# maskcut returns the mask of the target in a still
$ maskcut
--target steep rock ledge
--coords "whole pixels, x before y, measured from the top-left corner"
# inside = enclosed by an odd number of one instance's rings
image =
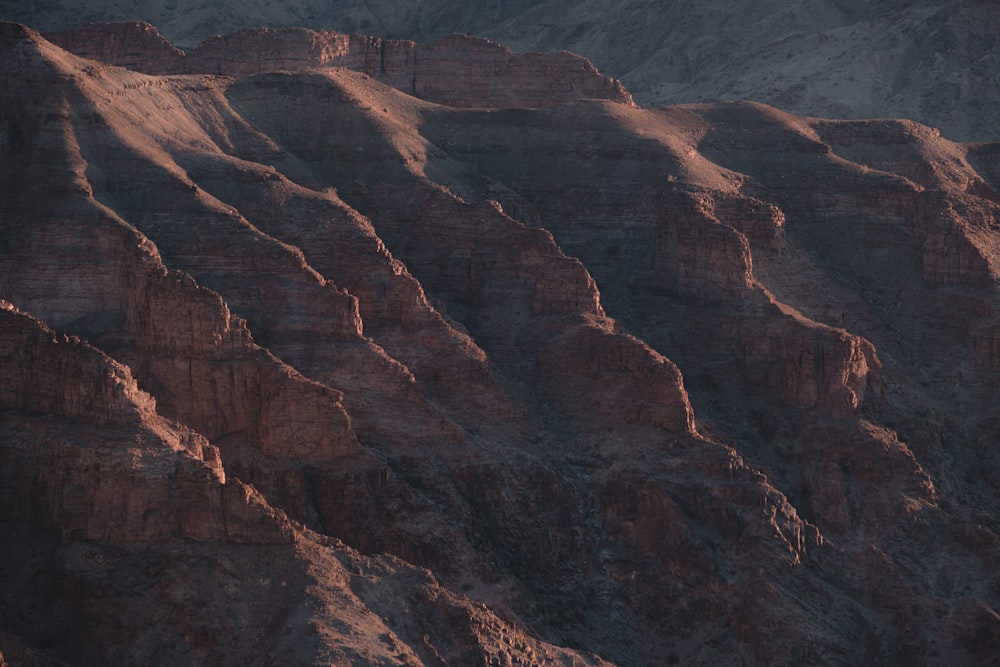
[[[45,39],[65,50],[87,59],[151,74],[178,74],[184,71],[185,54],[165,39],[153,25],[143,22],[127,22],[123,23],[92,23],[62,31],[44,33]]]
[[[452,106],[497,108],[550,106],[574,99],[597,98],[632,104],[631,96],[618,81],[602,75],[587,59],[568,52],[519,54],[488,40],[460,35],[448,36],[426,46],[408,41],[303,29],[245,29],[229,35],[210,37],[186,56],[170,44],[148,23],[97,23],[45,35],[51,42],[79,56],[151,74],[206,73],[240,78],[267,72],[315,68],[344,67],[361,72],[419,98]]]
[[[235,106],[266,125],[264,130],[311,167],[316,180],[336,187],[341,197],[367,216],[387,247],[407,265],[428,292],[445,303],[448,313],[467,327],[489,356],[511,376],[523,382],[536,354],[545,354],[547,338],[588,326],[572,316],[582,314],[601,322],[605,317],[595,283],[581,263],[564,255],[546,230],[528,228],[508,216],[494,201],[471,203],[421,178],[422,161],[408,158],[413,145],[397,143],[395,127],[390,135],[369,134],[358,161],[353,139],[357,132],[381,123],[374,111],[357,105],[356,99],[383,96],[383,104],[409,104],[383,91],[368,92],[366,83],[356,75],[336,74],[319,77],[307,73],[270,75],[238,83],[229,91]],[[323,123],[339,110],[339,121],[320,143],[308,139],[302,129]],[[576,365],[541,362],[546,369],[559,369],[569,376],[545,387],[575,386]],[[673,389],[663,389],[673,405],[688,405],[678,376],[665,380]],[[671,430],[687,432],[690,420],[685,407],[680,418],[671,420]],[[660,367],[663,357],[636,347],[636,360],[644,356],[651,366]],[[359,182],[350,171],[356,169],[381,175],[368,182]],[[577,343],[587,348],[582,328]],[[281,91],[281,95],[262,95],[268,90]],[[437,242],[443,236],[449,244]]]
[[[127,369],[85,343],[57,336],[40,322],[4,302],[0,303],[0,367],[5,390],[0,397],[7,433],[4,458],[3,495],[12,501],[4,507],[6,521],[30,520],[58,525],[67,537],[130,543],[181,537],[203,541],[226,541],[255,544],[289,543],[292,538],[291,526],[256,491],[235,479],[226,483],[218,450],[198,434],[171,424],[155,413],[155,401],[138,387]]]

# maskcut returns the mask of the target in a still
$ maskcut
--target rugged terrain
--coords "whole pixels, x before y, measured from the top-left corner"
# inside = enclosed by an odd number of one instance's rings
[[[1000,490],[996,480],[1000,339],[1000,144],[951,142],[934,129],[908,120],[837,121],[795,116],[755,102],[640,109],[624,88],[575,55],[520,55],[487,41],[456,37],[430,45],[303,30],[253,30],[211,40],[185,56],[145,24],[118,24],[48,35],[5,22],[0,29],[0,561],[0,652],[9,664],[622,664],[992,664],[1000,653]]]
[[[215,34],[227,34],[246,27],[307,27],[429,43],[455,32],[490,38],[522,51],[574,51],[593,61],[604,72],[622,80],[642,106],[709,101],[757,100],[795,113],[839,118],[904,117],[937,127],[951,140],[997,141],[1000,118],[1000,5],[992,0],[759,0],[737,3],[721,0],[692,3],[656,0],[494,0],[476,3],[427,0],[418,3],[393,0],[293,0],[278,3],[267,0],[184,0],[120,2],[111,0],[23,2],[0,0],[0,18],[23,22],[43,30],[64,30],[89,21],[151,21],[176,43],[190,49]]]

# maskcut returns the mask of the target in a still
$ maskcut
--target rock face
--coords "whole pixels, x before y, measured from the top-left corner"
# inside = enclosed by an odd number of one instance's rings
[[[413,42],[299,29],[289,30],[250,29],[224,37],[211,37],[193,50],[186,65],[188,72],[214,73],[240,77],[270,71],[339,66],[360,71],[420,98],[451,106],[500,108],[552,106],[570,99],[597,98],[631,104],[631,96],[619,83],[600,74],[588,60],[569,52],[516,54],[507,48],[484,39],[452,34],[424,47]],[[246,60],[246,53],[262,54],[260,58]]]
[[[133,22],[111,24],[95,23],[47,34],[46,39],[59,47],[83,57],[130,69],[165,74],[182,73],[185,53],[174,46],[149,23]]]
[[[994,478],[1000,358],[998,147],[955,143],[912,121],[818,121],[750,103],[638,109],[620,87],[574,56],[521,56],[479,39],[453,38],[429,46],[304,30],[254,30],[212,40],[183,57],[142,24],[94,27],[51,36],[77,56],[18,24],[0,23],[0,555],[0,655],[29,664],[824,664],[985,664],[999,653],[1000,491]]]
[[[305,27],[432,42],[452,33],[463,33],[493,39],[522,51],[554,51],[565,49],[584,55],[604,72],[621,79],[642,106],[750,98],[805,115],[841,118],[872,117],[908,117],[941,129],[951,140],[996,141],[998,94],[994,74],[1000,65],[1000,12],[995,3],[980,1],[910,0],[874,4],[861,0],[762,0],[751,5],[714,0],[698,3],[656,3],[634,0],[611,4],[600,0],[521,0],[471,5],[450,0],[430,0],[416,4],[394,0],[345,1],[297,0],[278,4],[262,0],[156,3],[145,0],[126,6],[106,0],[81,4],[67,0],[28,3],[0,0],[0,18],[24,22],[46,30],[64,30],[88,21],[131,21],[138,17],[158,25],[170,39],[191,48],[210,37],[254,26]]]
[[[87,25],[45,35],[53,43],[80,56],[150,74],[201,73],[240,77],[266,72],[312,68],[345,67],[362,72],[420,98],[458,107],[545,107],[580,98],[608,99],[631,105],[631,96],[620,83],[599,73],[589,61],[570,52],[516,54],[509,49],[484,39],[455,34],[425,46],[404,40],[394,40],[303,29],[248,29],[226,36],[214,36],[204,41],[187,56],[167,42],[149,23],[112,23]]]
[[[56,664],[45,657],[62,653],[78,664],[122,663],[244,664],[261,656],[291,664],[398,662],[415,665],[427,660],[486,661],[502,656],[568,664],[605,664],[598,659],[567,652],[525,636],[485,610],[442,589],[427,572],[387,558],[363,558],[343,545],[296,527],[253,488],[236,479],[226,480],[217,449],[198,434],[158,416],[153,398],[138,389],[127,368],[80,340],[60,337],[7,302],[0,302],[0,356],[5,392],[0,398],[4,420],[3,515],[4,649],[18,664]],[[409,600],[421,610],[422,619],[387,625],[375,614],[406,613],[396,603]],[[107,599],[123,612],[109,617]],[[347,634],[341,629],[348,623],[359,630]],[[35,642],[47,646],[44,652],[29,648]],[[123,632],[130,637],[127,647],[120,640]],[[236,638],[252,632],[254,640]],[[235,641],[218,641],[230,633]]]
[[[205,541],[268,544],[290,543],[292,527],[251,488],[234,479],[227,484],[218,449],[198,434],[169,423],[157,415],[153,398],[138,389],[128,369],[78,339],[59,339],[41,323],[5,302],[0,303],[4,392],[0,404],[5,413],[48,418],[10,423],[7,463],[19,474],[6,474],[3,481],[5,495],[16,502],[5,507],[5,521],[34,520],[59,526],[65,538],[125,544],[183,538]],[[80,424],[74,435],[72,423]]]

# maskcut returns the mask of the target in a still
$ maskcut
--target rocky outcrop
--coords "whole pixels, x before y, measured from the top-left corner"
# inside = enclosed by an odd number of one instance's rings
[[[359,71],[419,98],[450,106],[498,108],[545,107],[576,99],[606,99],[631,104],[631,96],[620,83],[601,74],[587,59],[569,52],[519,54],[488,40],[455,34],[425,46],[410,41],[301,29],[247,29],[225,36],[212,36],[186,55],[163,39],[149,23],[98,23],[46,35],[54,44],[83,57],[151,74],[206,73],[240,78],[268,72],[314,68],[343,67]]]
[[[40,322],[3,301],[0,308],[4,394],[0,395],[0,407],[8,416],[8,452],[5,457],[4,495],[13,501],[4,509],[6,521],[33,520],[57,525],[65,535],[81,539],[130,543],[181,537],[201,541],[227,541],[262,544],[289,543],[292,527],[253,490],[234,479],[227,484],[217,448],[199,435],[164,421],[155,411],[155,400],[138,388],[128,369],[78,339],[58,338]],[[59,420],[47,427],[33,427],[33,422],[48,415]]]
[[[45,33],[45,38],[59,47],[88,59],[142,72],[161,74],[177,74],[183,71],[185,53],[174,46],[152,25],[147,22],[125,23],[92,23],[57,32]]]
[[[325,137],[322,149],[302,131],[324,120],[310,114],[327,113],[322,106],[311,103],[291,106],[286,100],[340,99],[350,102],[363,97],[358,88],[368,84],[356,75],[342,73],[322,78],[277,75],[234,86],[231,93],[238,107],[258,118],[268,120],[267,132],[314,165],[314,177],[331,184],[370,218],[374,231],[392,248],[401,248],[400,257],[426,288],[445,302],[448,311],[460,312],[463,323],[494,361],[521,378],[537,354],[544,369],[542,385],[560,393],[563,386],[578,387],[573,366],[559,361],[561,354],[546,342],[567,332],[566,349],[597,361],[591,371],[598,382],[602,372],[620,372],[617,357],[590,349],[591,325],[561,318],[580,312],[602,321],[604,316],[593,280],[578,262],[562,255],[547,232],[526,227],[511,219],[495,202],[468,203],[450,193],[421,183],[407,182],[407,168],[420,168],[420,164],[401,160],[395,141],[376,138],[365,143],[362,170],[370,166],[396,183],[356,182],[343,167],[352,158],[350,137],[370,122],[365,114],[345,109],[336,128]],[[650,404],[665,403],[664,416],[643,419],[681,433],[691,427],[682,382],[665,369],[663,358],[637,344],[625,366],[626,372],[644,364],[650,367]],[[606,325],[608,340],[621,341],[623,348],[631,348],[632,343]],[[559,404],[569,406],[568,414],[578,413],[582,405],[560,398]],[[403,98],[391,94],[381,102],[398,106]],[[450,240],[446,246],[435,241],[440,234]],[[261,95],[262,88],[281,95]]]
[[[614,331],[611,327],[589,323],[565,332],[554,332],[546,339],[544,351],[538,356],[537,381],[546,388],[546,394],[564,414],[577,415],[573,421],[597,430],[609,423],[627,430],[636,426],[651,426],[669,433],[691,433],[695,432],[694,417],[680,372],[673,363],[633,337]]]
[[[383,655],[386,637],[391,654],[415,661],[513,658],[563,660],[570,664],[606,664],[603,660],[543,643],[442,588],[428,573],[393,559],[364,558],[345,547],[296,528],[255,490],[236,479],[225,481],[217,450],[201,436],[156,415],[153,399],[137,388],[127,369],[86,343],[56,335],[38,321],[4,302],[0,306],[0,367],[7,392],[0,397],[4,431],[3,473],[0,477],[4,544],[4,651],[25,664],[52,664],[52,650],[71,654],[78,665],[111,659],[122,664],[166,664],[185,654],[192,664],[236,664],[264,651],[296,664],[315,664],[324,654],[364,662],[393,659]],[[43,630],[7,613],[7,605],[31,594],[31,588],[52,585],[53,572],[24,556],[12,557],[7,549],[21,549],[36,559],[58,562],[58,581],[44,601],[51,613]],[[281,630],[254,641],[220,644],[217,638],[238,628],[265,628],[279,619]],[[362,638],[336,632],[348,620],[361,630]],[[309,580],[307,620],[297,603]],[[59,638],[36,650],[46,632],[56,632]],[[116,640],[124,631],[133,639],[127,649]],[[21,400],[43,390],[51,400]],[[106,601],[126,611],[110,615]],[[187,612],[169,621],[176,608]],[[55,543],[42,535],[55,530]],[[63,620],[72,607],[72,621]]]
[[[2,351],[4,360],[0,405],[3,409],[58,414],[67,418],[84,418],[102,426],[118,423],[137,423],[155,412],[155,401],[148,395],[139,391],[128,369],[100,356],[95,349],[91,358],[78,353],[68,339],[63,346],[57,346],[54,335],[38,322],[20,313],[7,301],[0,303],[6,325]],[[101,376],[101,365],[107,365],[108,377]],[[16,363],[23,359],[26,363]]]
[[[267,457],[316,462],[358,452],[358,445],[338,392],[306,379],[254,343],[242,319],[233,316],[218,295],[201,287],[185,273],[167,271],[156,248],[149,240],[88,196],[94,189],[89,185],[52,196],[45,209],[36,206],[33,226],[12,226],[6,232],[4,291],[17,305],[97,342],[127,362],[141,385],[159,396],[159,409],[167,416],[178,419],[215,440],[236,437]],[[82,170],[85,163],[76,141],[68,152],[53,155],[52,163],[31,165],[31,178],[40,183],[51,181],[51,170]],[[52,238],[78,231],[82,242],[71,251],[40,263],[36,259]],[[11,195],[12,216],[32,205],[32,194],[16,191],[18,162],[13,162],[4,183]],[[33,142],[70,125],[66,118],[28,137]],[[353,318],[348,300],[348,321]]]
[[[785,216],[783,211],[772,203],[762,201],[750,196],[729,196],[719,193],[705,203],[710,206],[715,217],[743,234],[756,246],[760,246],[772,250],[780,250],[784,233]]]
[[[516,54],[505,47],[487,40],[460,35],[448,36],[426,46],[412,42],[300,29],[290,30],[252,29],[206,40],[192,51],[186,65],[187,71],[220,74],[239,77],[280,70],[297,70],[313,67],[344,67],[361,72],[417,97],[448,106],[498,108],[545,107],[576,99],[598,98],[631,104],[631,96],[618,82],[603,75],[586,59],[569,52]]]
[[[728,290],[745,290],[751,286],[753,279],[750,246],[744,235],[714,216],[710,197],[681,193],[664,204],[663,219],[658,225],[653,269],[664,274],[677,291],[693,293],[704,291],[707,285],[715,285]]]
[[[729,349],[741,362],[747,390],[756,393],[765,401],[775,398],[788,405],[804,410],[821,407],[836,414],[854,414],[862,405],[870,387],[877,393],[880,383],[881,364],[870,341],[845,331],[809,321],[800,313],[781,304],[764,306],[767,317],[748,317],[737,326],[738,333],[730,340],[739,342],[740,349]],[[717,326],[724,327],[725,323],[717,321]]]
[[[505,125],[512,137],[522,118],[466,116],[465,124],[429,134],[443,149],[438,173],[457,174],[446,183],[470,197],[495,198],[533,223],[551,229],[557,242],[589,268],[601,290],[603,306],[655,348],[669,354],[682,371],[696,416],[718,415],[699,429],[717,436],[722,423],[769,467],[800,509],[841,545],[873,536],[859,526],[894,523],[886,517],[913,516],[940,502],[934,473],[924,468],[951,437],[920,432],[931,393],[901,409],[898,383],[914,357],[941,382],[958,368],[969,369],[977,387],[992,383],[987,374],[977,372],[961,332],[968,323],[987,324],[993,317],[985,304],[994,302],[984,221],[992,218],[990,198],[968,193],[980,179],[960,157],[962,149],[911,123],[888,123],[885,135],[861,126],[852,147],[839,154],[851,127],[839,127],[836,142],[824,122],[810,123],[755,105],[691,108],[663,113],[615,110],[594,106],[592,117],[571,106],[535,115],[521,142],[501,142]],[[972,215],[947,216],[950,233],[927,219],[944,191],[948,201],[963,201]],[[876,136],[882,146],[903,146],[891,161],[856,163]],[[656,140],[614,152],[611,136],[638,130]],[[572,119],[583,144],[560,148],[552,137]],[[573,181],[570,198],[559,194],[567,172],[588,180],[586,188]],[[864,421],[873,414],[893,425],[914,424],[899,431]],[[941,280],[925,274],[930,258],[939,263]],[[934,292],[959,285],[979,295]],[[638,161],[662,166],[662,171],[636,167]],[[944,242],[956,251],[938,253]],[[937,299],[956,299],[949,308]]]
[[[998,274],[997,252],[988,230],[993,225],[1000,207],[992,202],[976,201],[967,197],[956,197],[934,193],[921,202],[916,222],[921,248],[920,264],[924,279],[931,287],[962,286],[987,288],[996,284]]]
[[[302,248],[306,262],[326,277],[356,296],[365,336],[370,337],[390,355],[405,364],[426,393],[441,397],[458,392],[478,397],[469,414],[465,410],[448,415],[459,422],[500,424],[518,410],[495,384],[486,355],[472,339],[433,307],[419,282],[409,272],[406,265],[392,255],[375,232],[370,221],[346,205],[332,192],[317,192],[292,183],[283,176],[263,169],[251,170],[248,164],[222,160],[213,165],[203,165],[190,171],[213,194],[237,207],[259,230]],[[258,184],[254,189],[243,186],[247,182]]]

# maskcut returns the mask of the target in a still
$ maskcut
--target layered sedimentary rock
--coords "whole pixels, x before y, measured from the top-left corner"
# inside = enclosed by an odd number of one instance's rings
[[[240,77],[272,71],[314,68],[345,67],[364,73],[418,97],[453,106],[468,107],[545,107],[570,99],[595,98],[631,103],[631,96],[620,83],[601,74],[588,60],[570,52],[521,54],[488,40],[455,34],[424,46],[408,40],[383,39],[361,35],[302,29],[248,29],[225,36],[214,36],[199,44],[187,57],[165,40],[147,23],[88,24],[46,36],[55,44],[81,56],[151,74],[204,73]]]
[[[139,71],[162,74],[182,73],[185,53],[174,46],[149,23],[134,22],[111,24],[95,23],[46,34],[48,41],[68,51],[86,58]]]
[[[4,393],[0,405],[5,412],[35,417],[27,420],[9,419],[7,469],[3,482],[5,495],[15,501],[5,506],[6,521],[36,520],[58,526],[64,535],[81,539],[122,543],[145,542],[181,537],[201,541],[276,544],[291,542],[293,530],[254,490],[235,479],[227,483],[218,450],[198,434],[169,423],[156,413],[154,399],[137,388],[129,370],[78,339],[60,339],[39,321],[2,302],[2,348]]]
[[[260,30],[243,31],[224,37],[209,38],[193,51],[186,66],[188,71],[242,76],[269,71],[338,66],[360,71],[418,97],[451,106],[470,107],[543,107],[578,98],[601,98],[630,104],[631,97],[621,84],[599,73],[588,60],[569,52],[516,54],[505,47],[487,40],[460,35],[446,37],[428,45],[419,45],[411,41],[378,39],[364,36],[303,30]],[[262,55],[256,60],[246,60],[243,55],[250,52]]]
[[[5,391],[0,400],[4,420],[3,517],[4,598],[18,610],[3,614],[5,653],[20,664],[53,664],[52,651],[71,653],[79,665],[111,661],[127,664],[185,661],[190,664],[238,664],[264,656],[290,664],[316,664],[324,660],[359,664],[389,660],[416,665],[425,661],[540,660],[570,664],[605,664],[597,658],[558,649],[523,634],[486,611],[442,589],[429,573],[390,559],[371,559],[295,526],[239,479],[225,480],[218,450],[197,433],[157,415],[153,398],[138,389],[127,369],[82,341],[57,336],[38,321],[3,301],[0,305],[0,355]],[[111,598],[123,612],[110,617],[104,600]],[[232,633],[234,641],[220,642],[219,637]],[[381,616],[402,615],[386,622]]]
[[[862,0],[764,0],[753,5],[737,5],[721,0],[693,4],[661,3],[633,0],[612,4],[599,0],[524,0],[474,5],[447,0],[430,0],[416,4],[394,0],[297,0],[279,4],[263,1],[232,0],[213,3],[141,3],[134,7],[103,0],[82,5],[66,0],[35,3],[0,1],[0,16],[48,30],[63,30],[87,21],[133,20],[137,16],[154,23],[176,42],[190,48],[213,35],[230,33],[249,26],[304,27],[430,42],[455,32],[486,37],[523,51],[565,49],[584,55],[607,74],[621,79],[643,106],[699,101],[753,99],[806,115],[843,118],[906,117],[940,128],[949,139],[996,141],[998,97],[994,74],[1000,64],[996,35],[1000,29],[1000,11],[993,2],[918,0],[875,4]]]
[[[0,24],[0,100],[0,416],[3,512],[0,652],[78,664],[458,664],[983,663],[996,654],[999,491],[993,478],[999,329],[996,283],[997,150],[950,142],[929,128],[906,121],[829,121],[796,117],[756,103],[640,110],[614,85],[572,57],[539,62],[484,43],[455,38],[430,47],[305,31],[251,31],[216,40],[181,61],[188,74],[150,75],[74,56],[21,25]],[[78,52],[151,71],[171,59],[154,33],[134,25],[147,39],[88,46],[83,32],[55,37]],[[449,68],[448,92],[431,84]]]

